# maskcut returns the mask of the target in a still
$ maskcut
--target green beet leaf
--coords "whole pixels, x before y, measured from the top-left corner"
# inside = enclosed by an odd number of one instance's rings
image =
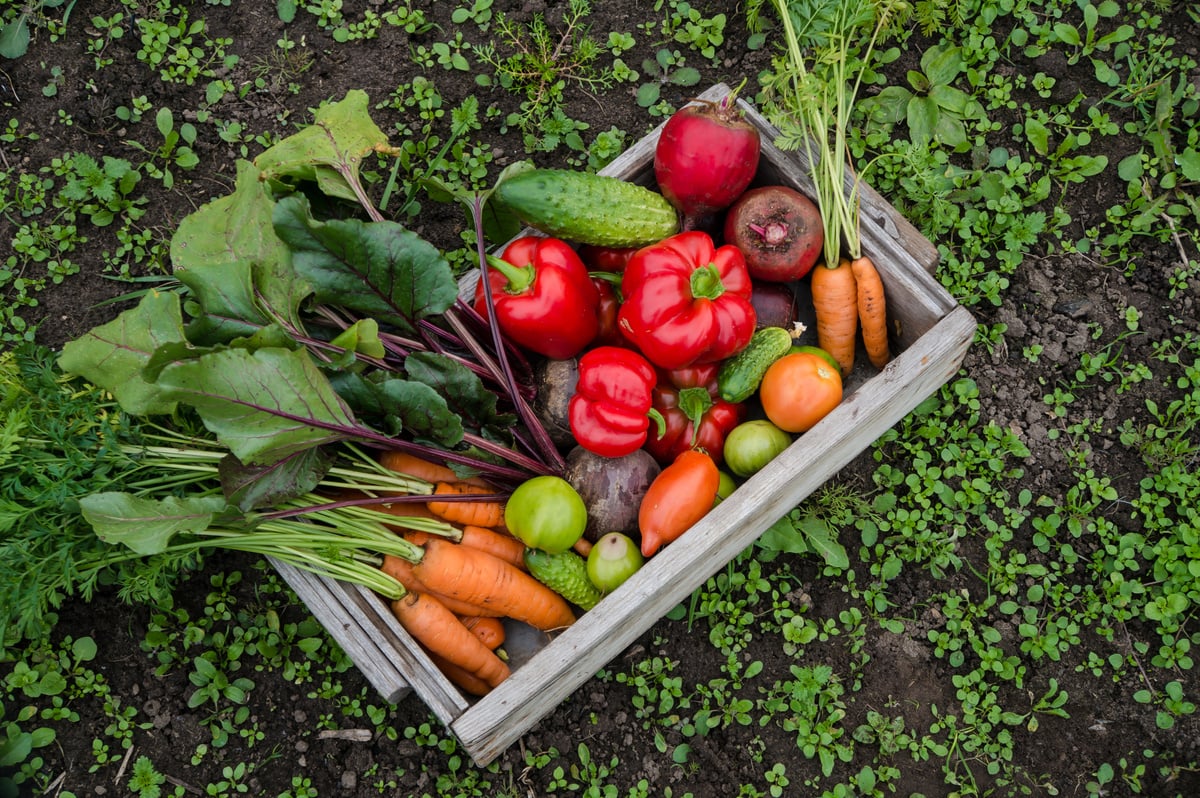
[[[112,321],[94,328],[79,338],[66,344],[57,364],[63,371],[77,375],[112,393],[125,411],[135,415],[168,414],[175,410],[176,401],[165,395],[161,389],[144,378],[143,370],[160,346],[185,342],[182,317],[178,295],[172,292],[151,291],[145,294],[137,306],[120,314]]]
[[[398,223],[351,220],[318,221],[312,218],[307,200],[303,196],[296,195],[279,200],[274,209],[275,232],[292,250],[294,270],[312,285],[316,302],[341,306],[415,334],[420,319],[442,313],[454,304],[459,291],[449,263],[435,247]]]
[[[239,161],[235,192],[211,201],[183,219],[171,241],[171,257],[174,275],[190,289],[199,307],[196,339],[208,342],[227,341],[236,336],[249,334],[276,318],[285,320],[295,329],[302,329],[299,318],[300,305],[312,289],[293,271],[290,252],[275,234],[272,220],[275,202],[260,179],[260,173],[249,162]]]
[[[418,352],[409,355],[405,362],[405,369],[410,379],[419,381],[433,388],[440,396],[445,397],[451,409],[464,419],[468,419],[482,430],[488,430],[496,440],[507,440],[516,421],[514,415],[497,413],[497,395],[488,389],[474,372],[451,358],[436,353]]]
[[[367,93],[351,89],[341,101],[323,106],[316,113],[312,124],[272,146],[255,159],[255,164],[267,179],[290,185],[303,181],[315,181],[323,194],[353,201],[362,201],[366,198],[359,180],[359,170],[363,158],[373,153],[398,154],[398,150],[389,145],[386,135],[375,125],[369,114]]]
[[[231,455],[223,458],[217,466],[223,493],[231,503],[245,511],[276,506],[314,490],[336,460],[335,454],[324,448],[312,447],[268,465],[245,465]]]
[[[198,534],[209,528],[217,517],[227,506],[224,498],[211,496],[182,498],[170,496],[160,499],[143,498],[120,492],[100,492],[80,498],[81,512],[101,540],[111,544],[123,544],[139,555],[145,556],[164,552],[175,536],[182,534]]]
[[[250,464],[272,463],[312,447],[359,436],[378,437],[356,423],[352,414],[306,351],[265,347],[253,352],[241,349],[218,350],[164,367],[158,378],[158,385],[177,401],[194,406],[206,427],[242,462]]]

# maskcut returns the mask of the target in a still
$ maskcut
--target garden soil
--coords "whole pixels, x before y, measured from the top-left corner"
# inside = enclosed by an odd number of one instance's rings
[[[291,775],[303,772],[317,796],[437,795],[437,775],[448,771],[446,754],[411,740],[380,738],[368,718],[331,717],[332,703],[274,673],[248,674],[256,682],[246,705],[265,737],[248,750],[234,741],[196,766],[190,762],[197,745],[209,741],[205,710],[185,706],[192,689],[183,667],[159,677],[155,658],[140,649],[152,614],[103,592],[89,605],[64,614],[58,634],[93,637],[100,646],[94,666],[147,727],[134,734],[134,756],[148,756],[172,784],[198,795],[220,776],[219,763],[258,762],[247,782],[250,794],[274,796],[292,788]],[[1041,398],[1088,350],[1095,324],[1110,338],[1125,324],[1124,308],[1139,307],[1142,334],[1126,340],[1128,358],[1147,357],[1149,342],[1167,338],[1179,324],[1197,329],[1196,286],[1169,301],[1167,278],[1181,254],[1170,244],[1150,253],[1130,279],[1121,264],[1098,264],[1081,255],[1030,254],[1012,279],[1001,308],[973,307],[982,325],[1008,325],[1000,345],[972,347],[962,370],[980,386],[981,414],[1016,432],[1032,451],[1025,470],[1033,494],[1061,495],[1069,486],[1064,447],[1048,434],[1058,423]],[[669,730],[661,741],[634,716],[631,686],[592,679],[500,757],[495,783],[533,797],[545,789],[531,782],[526,757],[557,749],[572,763],[582,742],[598,763],[619,756],[622,794],[644,778],[652,795],[732,796],[740,783],[759,783],[771,762],[785,762],[792,785],[784,795],[804,795],[803,777],[820,771],[796,749],[794,737],[777,728],[734,725],[691,740],[687,764],[673,765],[670,752],[685,739]],[[136,38],[127,35],[109,45],[115,63],[98,72],[85,46],[91,17],[121,10],[116,0],[79,3],[61,42],[36,39],[27,57],[0,64],[0,100],[11,115],[38,120],[42,138],[4,156],[32,170],[72,151],[141,160],[126,142],[132,132],[113,113],[137,94],[187,120],[202,103],[204,88],[161,82],[134,57]],[[1070,694],[1071,718],[1044,717],[1036,734],[1015,726],[1015,762],[1030,780],[998,794],[1085,795],[1084,784],[1098,766],[1144,748],[1174,753],[1180,763],[1200,761],[1200,723],[1188,716],[1168,732],[1156,728],[1152,711],[1133,712],[1128,696],[1135,688],[1050,662],[1042,667]],[[286,30],[312,60],[293,95],[279,85],[222,100],[219,113],[252,131],[284,136],[308,121],[316,104],[362,88],[377,102],[411,78],[411,48],[445,40],[456,25],[447,16],[456,3],[427,4],[444,29],[413,38],[387,25],[378,39],[348,47],[335,45],[303,11]],[[845,726],[854,729],[868,709],[901,706],[910,730],[928,728],[933,707],[955,706],[953,671],[925,636],[940,620],[923,599],[952,585],[968,592],[986,589],[969,567],[985,555],[967,539],[960,553],[969,565],[937,581],[925,571],[906,572],[891,589],[895,617],[912,618],[904,636],[867,631],[861,677]],[[38,325],[38,341],[56,347],[111,317],[126,304],[100,304],[132,289],[96,267],[116,242],[94,227],[72,257],[83,270],[42,295],[25,317]],[[186,4],[207,21],[211,36],[230,36],[241,61],[226,74],[236,87],[263,75],[281,77],[286,65],[271,60],[283,28],[272,1],[234,2],[229,5]],[[142,222],[167,236],[187,213],[231,189],[238,151],[204,126],[196,147],[203,170],[178,176],[171,191],[142,184],[153,199]],[[130,794],[108,766],[89,774],[102,717],[82,717],[43,752],[46,773],[78,796]],[[685,622],[662,620],[612,663],[612,670],[626,669],[637,658],[655,654],[675,660],[683,684],[703,684],[722,676],[723,656]],[[1140,471],[1125,447],[1105,447],[1112,425],[1144,412],[1141,394],[1095,408],[1084,394],[1075,409],[1108,425],[1094,440],[1094,469],[1111,476],[1121,496],[1137,488],[1125,481]],[[593,96],[567,88],[568,113],[599,131],[617,125],[636,139],[658,122],[636,105],[632,87]],[[1124,183],[1113,179],[1085,192],[1066,191],[1060,203],[1079,233],[1104,221],[1105,209],[1123,199]],[[234,594],[252,607],[258,570],[251,558],[220,556],[180,594],[179,605],[201,615],[212,572],[239,570],[247,576]],[[1052,53],[1037,60],[1006,64],[1013,72],[1044,72],[1056,79],[1055,96],[1105,94],[1085,70]],[[448,109],[470,94],[510,112],[516,98],[476,86],[471,73],[430,69]],[[436,245],[456,248],[464,221],[458,208],[429,203],[413,227]],[[727,45],[721,68],[705,70],[705,84],[752,78],[768,64],[769,52]],[[651,17],[649,2],[596,2],[590,21],[594,31],[625,30]],[[949,795],[938,761],[911,762],[902,752],[900,794]],[[412,696],[398,704],[389,725],[401,729],[431,721],[427,708]],[[800,655],[809,663],[827,661],[839,674],[848,672],[845,647],[816,643]],[[561,14],[563,3],[497,2],[515,19]],[[1148,795],[1199,794],[1195,773],[1183,772],[1175,783],[1143,782]],[[774,646],[761,651],[751,644],[747,655],[763,662],[767,672],[785,676],[790,662]],[[822,617],[837,617],[843,596],[796,591]],[[497,132],[491,138],[499,165],[524,155],[519,139]],[[1200,29],[1178,12],[1166,24],[1178,41],[1200,42]],[[875,464],[864,454],[838,477],[853,484],[868,484]],[[379,703],[360,673],[339,674],[343,692]],[[729,1],[730,43],[747,41],[743,20]],[[1120,148],[1105,153],[1113,164],[1141,145],[1113,137]],[[57,96],[44,96],[52,65],[63,67]],[[396,112],[383,108],[374,117],[384,131],[392,129]],[[891,75],[917,65],[915,53],[888,67]],[[390,774],[396,786],[382,791],[368,774]],[[802,560],[791,565],[796,574],[815,575],[815,564]],[[566,165],[560,154],[538,156],[539,166]],[[1036,363],[1021,355],[1024,346],[1044,347]],[[668,99],[680,104],[688,90],[668,87]],[[295,606],[280,621],[298,622],[306,612]],[[1102,649],[1123,653],[1130,641],[1117,639]],[[1194,674],[1182,674],[1191,697],[1197,693]],[[346,2],[347,16],[359,15],[361,3]],[[71,113],[72,125],[59,123],[59,108]],[[1119,523],[1132,523],[1118,507],[1112,513]],[[993,117],[1004,132],[1015,120]]]

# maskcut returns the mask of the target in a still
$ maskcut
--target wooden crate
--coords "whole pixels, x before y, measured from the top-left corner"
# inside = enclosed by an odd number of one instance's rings
[[[368,590],[311,575],[278,562],[276,568],[383,697],[395,703],[412,689],[458,739],[477,764],[485,766],[752,542],[771,524],[802,501],[957,373],[977,326],[973,316],[953,300],[932,275],[938,251],[873,190],[863,188],[861,234],[864,251],[871,255],[884,281],[896,355],[888,367],[877,373],[861,354],[841,404],[680,538],[652,559],[624,585],[556,637],[512,635],[506,645],[514,664],[512,676],[483,698],[468,700],[443,677],[390,614],[383,600]],[[743,112],[762,131],[763,151],[757,183],[785,183],[813,196],[801,153],[784,153],[772,145],[777,132],[760,114],[739,99]],[[645,186],[654,184],[652,163],[661,125],[602,171]],[[730,92],[724,84],[702,93],[701,99],[718,100]]]

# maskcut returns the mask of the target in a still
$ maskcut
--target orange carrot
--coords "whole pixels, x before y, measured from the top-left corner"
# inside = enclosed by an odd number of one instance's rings
[[[417,545],[424,545],[430,538],[441,537],[490,553],[523,570],[527,570],[524,560],[524,543],[506,532],[501,532],[490,528],[471,525],[465,525],[461,530],[455,529],[456,535],[444,536],[417,530],[405,530],[404,538]]]
[[[430,595],[410,592],[391,603],[392,612],[412,637],[433,652],[469,672],[489,686],[494,687],[510,675],[508,666],[455,616],[445,605]]]
[[[882,369],[890,359],[886,314],[886,305],[882,281],[871,259],[865,255],[851,260],[851,266],[855,279],[857,294],[857,307],[865,349],[874,367]]]
[[[492,688],[476,676],[461,667],[439,655],[426,649],[426,653],[444,676],[464,692],[470,695],[481,697],[489,693]]]
[[[502,621],[496,617],[476,616],[460,616],[463,625],[471,631],[490,649],[494,650],[502,646],[506,638],[506,633]]]
[[[463,481],[484,489],[491,490],[495,487],[480,477],[463,478],[447,466],[403,451],[395,450],[385,450],[379,456],[379,462],[387,469],[423,480],[430,483]]]
[[[451,523],[487,527],[501,526],[504,520],[504,503],[497,501],[430,501],[426,504],[433,514]],[[460,495],[483,494],[484,490],[476,486],[461,481],[447,482],[437,482],[435,495]]]
[[[440,539],[431,539],[424,545],[422,558],[413,564],[413,574],[432,591],[477,606],[488,608],[489,612],[475,614],[497,615],[522,621],[542,631],[548,631],[569,626],[575,619],[573,611],[563,598],[528,574],[488,553]]]
[[[858,324],[858,297],[854,272],[848,259],[841,259],[836,267],[818,265],[811,273],[811,290],[816,319],[819,347],[832,355],[840,365],[842,376],[848,375],[853,368]]]
[[[429,589],[416,575],[410,562],[394,555],[384,555],[381,570],[396,579],[409,591],[429,594],[438,599],[456,614],[468,616],[498,615],[497,611],[439,594]]]

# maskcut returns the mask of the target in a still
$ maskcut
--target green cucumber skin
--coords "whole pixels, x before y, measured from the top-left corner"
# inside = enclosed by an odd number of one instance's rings
[[[537,549],[527,548],[523,557],[530,573],[540,582],[556,592],[569,602],[585,610],[591,610],[602,597],[602,593],[591,582],[587,575],[586,561],[572,549],[556,554],[551,554]]]
[[[718,373],[718,392],[723,400],[734,403],[743,402],[754,394],[771,364],[788,353],[793,343],[791,335],[786,329],[779,327],[764,327],[756,332],[743,350],[724,363]]]
[[[549,235],[583,244],[613,247],[634,247],[657,242],[679,232],[678,213],[663,196],[649,189],[612,177],[560,169],[534,169],[505,178],[495,190],[495,196],[528,225]]]

